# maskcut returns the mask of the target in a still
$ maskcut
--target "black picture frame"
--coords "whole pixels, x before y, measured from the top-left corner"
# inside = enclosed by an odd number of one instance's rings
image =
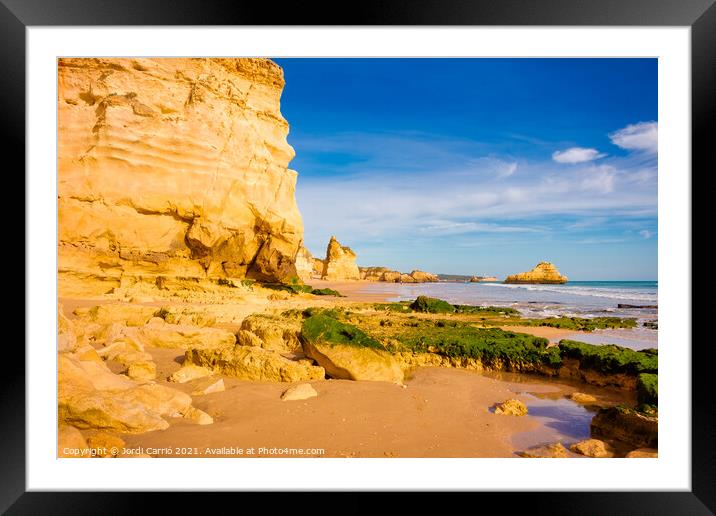
[[[0,49],[0,90],[4,136],[0,141],[6,163],[10,157],[24,170],[25,158],[25,31],[28,26],[149,25],[465,25],[679,26],[691,26],[692,76],[692,171],[684,171],[685,177],[696,168],[708,173],[716,169],[708,125],[716,116],[716,0],[545,0],[458,1],[420,0],[409,2],[362,1],[348,6],[337,2],[330,5],[291,3],[167,0],[0,0],[0,23],[2,38]],[[598,492],[480,493],[505,507],[555,514],[711,514],[716,512],[716,448],[713,437],[715,400],[709,382],[707,349],[692,345],[692,489],[688,492]],[[135,494],[111,493],[26,492],[25,435],[25,352],[19,345],[4,343],[4,363],[23,367],[5,367],[0,391],[1,449],[0,511],[10,514],[125,514],[146,506]],[[207,492],[211,500],[174,493],[157,494],[166,511],[188,510],[194,501],[202,506],[218,508],[226,496]],[[375,509],[373,500],[353,494],[341,505],[361,512]],[[291,495],[290,503],[321,510],[319,497],[307,493]],[[257,495],[242,494],[245,508]],[[424,505],[422,494],[412,494],[412,501]],[[285,495],[272,494],[272,503],[281,503]]]

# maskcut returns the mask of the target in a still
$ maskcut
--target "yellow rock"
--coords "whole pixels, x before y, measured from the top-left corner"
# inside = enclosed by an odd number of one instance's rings
[[[193,308],[171,307],[162,307],[156,314],[161,314],[161,318],[166,322],[171,324],[201,326],[199,327],[213,326],[216,322],[216,316],[210,313]]]
[[[297,352],[302,350],[302,346],[300,340],[301,320],[267,314],[252,314],[243,321],[241,327],[241,331],[238,336],[241,345],[247,345],[258,346],[266,349],[284,352]],[[252,335],[241,335],[245,332],[250,332]],[[254,336],[260,340],[253,339]]]
[[[588,404],[589,403],[593,403],[597,402],[597,398],[591,395],[583,393],[578,392],[574,392],[567,397],[572,400],[578,403]]]
[[[147,306],[122,303],[111,304],[99,305],[89,308],[78,308],[73,313],[80,318],[92,322],[102,325],[110,325],[113,323],[118,323],[128,326],[141,326],[147,323],[154,315],[158,308]]]
[[[139,328],[136,334],[139,340],[147,346],[176,349],[205,348],[220,348],[233,346],[236,341],[234,334],[226,330],[221,329],[172,324],[168,324],[158,318],[157,321]]]
[[[391,270],[385,267],[359,267],[360,275],[361,279],[369,281],[394,282],[397,283],[414,283],[433,282],[438,281],[437,275],[418,270],[414,270],[409,274]]]
[[[74,354],[81,361],[93,361],[101,363],[102,359],[95,348],[89,345],[86,345],[76,350]]]
[[[576,453],[590,457],[599,458],[613,457],[614,455],[613,449],[606,442],[596,439],[587,439],[571,445],[570,450]]]
[[[117,288],[121,277],[155,277],[160,275],[203,278],[207,271],[216,277],[252,277],[273,282],[296,276],[294,261],[303,237],[303,226],[295,199],[296,172],[287,168],[295,153],[286,140],[289,128],[278,107],[284,83],[282,68],[266,58],[61,58],[58,62],[58,176],[59,258],[60,276],[85,275],[99,294]]]
[[[568,450],[560,443],[552,443],[554,444],[549,444],[532,447],[524,451],[516,453],[520,456],[527,458],[565,458],[569,457]]]
[[[288,401],[303,400],[318,396],[318,394],[314,388],[307,383],[296,385],[291,387],[284,392],[281,397],[282,401]]]
[[[200,383],[195,389],[192,393],[192,397],[193,396],[205,395],[225,391],[225,385],[223,379],[214,380],[213,378],[208,380]]]
[[[206,425],[213,424],[213,418],[208,414],[196,408],[191,407],[182,415],[187,419],[191,420],[200,425]]]
[[[314,258],[308,249],[302,246],[300,246],[296,256],[295,263],[298,276],[302,281],[307,282],[314,278]],[[317,276],[319,278],[322,271],[322,267]]]
[[[641,448],[630,451],[626,454],[624,458],[658,458],[658,450],[651,448]]]
[[[305,361],[290,360],[275,352],[256,347],[236,345],[232,348],[216,349],[192,349],[187,351],[185,355],[185,363],[193,364],[211,369],[215,372],[245,380],[281,382],[293,382],[317,380],[325,379],[325,372],[323,368],[311,365]]]
[[[185,383],[192,380],[212,375],[213,373],[210,369],[186,362],[185,362],[180,369],[171,374],[168,380],[175,383]]]
[[[168,428],[168,423],[163,417],[181,417],[185,414],[191,414],[191,397],[177,390],[160,385],[139,385],[125,377],[114,374],[104,364],[93,361],[81,361],[70,354],[59,354],[58,359],[58,421],[80,428],[112,430],[129,433],[138,433]]]
[[[127,370],[127,374],[131,379],[136,380],[147,381],[155,379],[157,374],[156,365],[153,361],[138,361],[130,364]]]
[[[505,280],[505,283],[519,283],[558,284],[565,283],[568,281],[567,277],[560,274],[555,265],[549,262],[540,262],[537,266],[530,271],[508,276]]]
[[[357,380],[386,381],[396,383],[402,383],[404,374],[399,362],[389,353],[382,350],[364,347],[328,343],[319,341],[312,342],[304,341],[304,352],[317,363],[324,368],[327,374],[334,378]]]
[[[409,275],[417,282],[437,282],[439,279],[437,275],[418,270],[413,270]]]
[[[58,424],[58,457],[63,458],[88,458],[92,456],[87,442],[79,430],[72,426],[64,424]]]
[[[70,352],[75,350],[78,345],[74,324],[64,315],[62,305],[58,304],[58,352]]]
[[[123,453],[125,445],[124,440],[117,436],[106,432],[97,432],[86,439],[93,456],[105,458],[118,457]]]
[[[348,247],[341,246],[334,236],[332,236],[327,247],[326,256],[322,273],[322,278],[328,280],[334,281],[339,280],[360,280],[360,273],[356,261],[356,254]]]
[[[509,399],[505,401],[496,405],[494,412],[496,414],[506,415],[523,416],[527,414],[528,412],[527,406],[521,401],[516,399]]]

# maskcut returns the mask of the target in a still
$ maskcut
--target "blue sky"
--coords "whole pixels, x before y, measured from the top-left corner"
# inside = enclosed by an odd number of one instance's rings
[[[299,172],[296,198],[304,220],[306,246],[315,256],[322,256],[331,234],[356,251],[360,266],[381,265],[407,272],[416,268],[438,273],[505,275],[530,269],[541,260],[552,261],[573,280],[648,280],[657,278],[657,59],[274,59],[284,70],[286,82],[280,109],[290,125],[289,142],[297,152],[289,167]]]

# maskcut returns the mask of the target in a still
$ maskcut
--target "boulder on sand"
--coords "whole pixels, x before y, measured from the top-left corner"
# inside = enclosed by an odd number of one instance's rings
[[[303,400],[318,396],[318,394],[311,384],[305,383],[301,384],[295,385],[288,389],[282,394],[281,399],[285,401]]]
[[[316,314],[303,321],[302,332],[304,353],[322,366],[331,377],[354,380],[386,381],[401,384],[405,376],[399,363],[380,343],[368,336],[355,326],[341,322],[323,314]]]
[[[507,415],[522,416],[526,415],[528,412],[527,406],[521,401],[516,399],[509,399],[505,401],[496,405],[494,411],[495,414]]]

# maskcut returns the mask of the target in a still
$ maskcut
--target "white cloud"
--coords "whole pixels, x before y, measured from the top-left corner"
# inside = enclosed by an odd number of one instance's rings
[[[629,125],[610,134],[609,135],[612,143],[623,149],[641,151],[657,154],[658,144],[658,124],[654,121],[649,122],[641,122]]]
[[[552,159],[557,162],[570,164],[581,163],[595,160],[606,156],[606,154],[600,153],[597,149],[589,148],[574,147],[563,151],[557,151],[552,154]]]
[[[639,234],[642,238],[647,239],[651,238],[652,234],[651,231],[647,230],[641,230],[639,233]]]
[[[516,171],[518,167],[518,163],[512,162],[514,163],[505,163],[501,170],[498,173],[498,178],[505,178],[513,175]]]
[[[426,149],[422,135],[414,143],[406,136],[387,145],[378,145],[376,135],[352,134],[350,138],[330,136],[323,137],[323,146],[329,146],[336,155],[352,155],[358,147],[361,159],[340,167],[340,174],[303,174],[300,166],[296,195],[304,222],[306,243],[310,250],[323,251],[330,235],[334,234],[358,251],[370,248],[377,242],[390,242],[400,248],[448,235],[461,235],[484,243],[487,238],[521,241],[536,237],[545,238],[553,231],[564,232],[565,219],[576,226],[569,231],[577,232],[585,218],[598,227],[605,217],[619,222],[634,221],[632,237],[647,225],[642,221],[656,216],[656,161],[644,153],[631,153],[627,156],[611,156],[599,165],[593,161],[568,167],[557,172],[552,161],[529,161],[512,156],[506,157],[469,155],[483,150],[449,141],[437,140]]]

